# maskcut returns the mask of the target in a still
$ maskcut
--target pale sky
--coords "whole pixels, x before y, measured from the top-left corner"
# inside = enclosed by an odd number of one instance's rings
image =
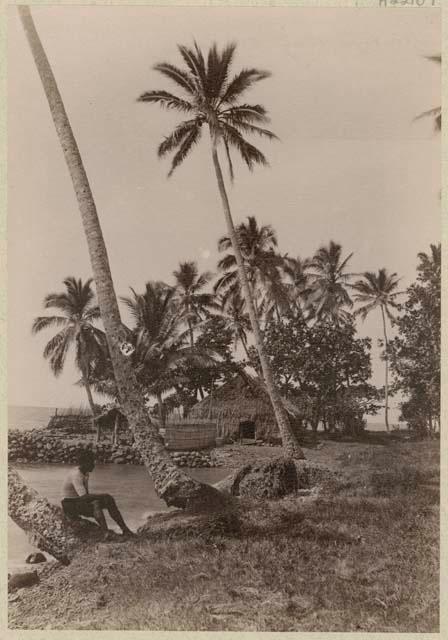
[[[343,245],[345,255],[353,251],[352,270],[356,272],[384,267],[401,275],[404,289],[415,277],[416,255],[440,239],[440,139],[429,120],[412,121],[415,115],[441,103],[440,68],[423,57],[441,52],[440,11],[435,9],[378,9],[79,7],[32,7],[36,25],[56,77],[91,182],[109,254],[117,295],[127,295],[129,285],[141,291],[146,281],[160,279],[170,282],[179,261],[196,260],[202,270],[215,270],[217,239],[226,232],[206,136],[184,165],[168,180],[168,163],[157,160],[156,147],[182,117],[135,100],[144,90],[173,87],[151,68],[158,61],[180,62],[175,44],[191,44],[194,38],[204,49],[215,39],[220,46],[234,40],[239,44],[234,69],[256,66],[274,74],[247,95],[247,101],[267,106],[280,142],[257,141],[270,160],[270,167],[256,169],[253,174],[236,161],[236,182],[229,192],[236,224],[250,214],[276,228],[281,252],[307,257],[332,239]],[[62,281],[68,274],[85,279],[91,275],[87,249],[74,194],[39,79],[14,7],[10,7],[8,30],[8,280],[9,404],[60,406],[86,404],[83,390],[72,386],[78,377],[70,361],[60,379],[54,378],[41,352],[51,334],[31,335],[32,318],[42,314],[42,300],[48,292],[62,290]],[[374,382],[382,385],[383,365],[378,361],[376,341],[381,334],[379,316],[372,315],[359,329],[374,339]]]

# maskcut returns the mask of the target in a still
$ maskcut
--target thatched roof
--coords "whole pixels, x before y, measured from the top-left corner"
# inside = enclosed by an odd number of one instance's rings
[[[275,417],[269,396],[263,383],[245,373],[240,373],[234,378],[217,389],[211,394],[194,406],[189,413],[189,417],[194,418],[212,419],[218,421],[218,430],[223,434],[236,433],[239,427],[239,423],[243,421],[251,421],[255,423],[258,437],[262,437],[266,435],[275,433],[277,429]],[[287,398],[282,398],[283,404],[289,415],[291,421],[295,424],[301,420],[302,414],[300,409]]]

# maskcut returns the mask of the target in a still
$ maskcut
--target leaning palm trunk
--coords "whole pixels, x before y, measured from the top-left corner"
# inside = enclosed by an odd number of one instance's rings
[[[68,564],[84,542],[97,542],[103,535],[99,527],[90,522],[85,520],[74,523],[67,520],[63,515],[62,509],[51,504],[34,490],[26,486],[22,479],[16,470],[10,467],[8,471],[8,492],[9,514],[14,522],[29,535],[31,543],[39,549],[48,553],[64,564]]]
[[[19,6],[20,16],[49,105],[51,113],[73,184],[87,241],[100,310],[104,326],[121,404],[134,437],[134,441],[153,480],[156,492],[167,504],[183,508],[200,504],[212,505],[215,501],[218,506],[223,495],[208,485],[204,485],[190,478],[174,465],[155,426],[151,422],[144,406],[143,397],[130,362],[121,352],[120,348],[126,337],[121,321],[106,249],[93,197],[77,145],[52,71],[34,24],[29,7]]]
[[[238,268],[238,274],[247,306],[255,341],[266,386],[273,408],[284,447],[288,455],[301,460],[305,457],[292,430],[287,413],[283,405],[282,400],[274,383],[271,368],[264,350],[262,335],[251,292],[240,247],[233,222],[217,151],[217,139],[211,131],[212,145],[212,156],[220,194],[222,201],[228,234],[231,241]]]
[[[386,322],[384,308],[385,307],[381,306],[382,317],[383,323],[383,328],[385,344],[385,421],[387,432],[390,431],[388,415],[389,388],[388,385],[388,341],[386,327]]]
[[[92,423],[95,430],[96,428],[96,441],[99,442],[101,436],[101,432],[100,425],[96,418],[96,411],[93,399],[90,385],[88,380],[88,376],[84,374],[82,380],[83,384],[85,388],[88,400],[89,405],[92,413]]]

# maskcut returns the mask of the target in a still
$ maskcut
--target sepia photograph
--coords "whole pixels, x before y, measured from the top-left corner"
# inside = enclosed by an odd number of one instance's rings
[[[442,14],[432,1],[382,0],[368,8],[301,7],[18,5],[7,8],[7,184],[8,213],[7,496],[3,517],[7,530],[7,624],[10,631],[31,630],[440,633],[441,238]]]

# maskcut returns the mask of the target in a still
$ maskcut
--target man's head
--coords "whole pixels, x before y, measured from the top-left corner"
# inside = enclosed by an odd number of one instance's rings
[[[95,457],[93,452],[89,450],[81,451],[78,457],[78,466],[82,473],[87,473],[93,471],[95,464]]]

